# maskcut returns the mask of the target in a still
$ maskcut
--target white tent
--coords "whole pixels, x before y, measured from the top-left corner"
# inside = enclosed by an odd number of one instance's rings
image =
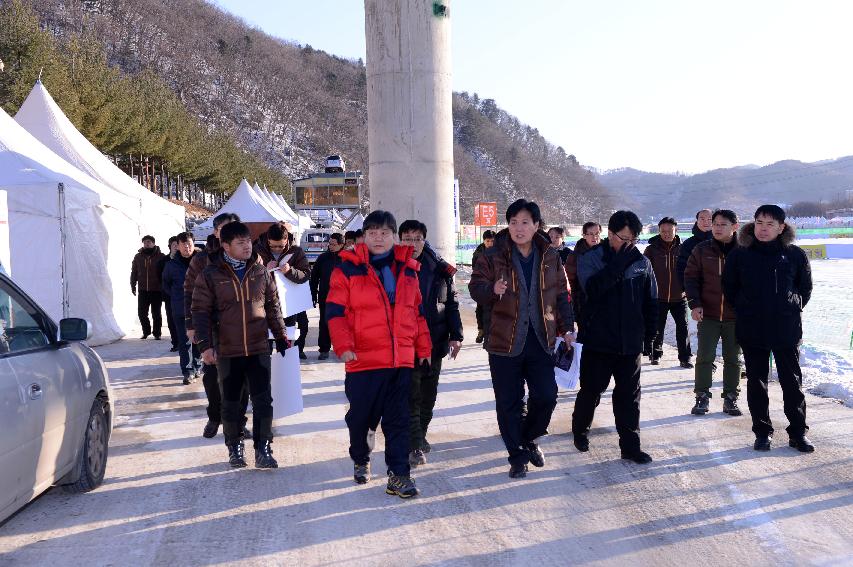
[[[292,222],[296,219],[286,213],[265,189],[261,188],[257,182],[256,182],[253,188],[254,193],[259,196],[261,200],[265,202],[270,210],[274,212],[279,220],[287,222]]]
[[[122,338],[125,329],[136,325],[136,304],[129,290],[130,255],[138,245],[138,234],[135,222],[135,201],[90,177],[56,155],[0,109],[0,190],[7,191],[11,256],[15,281],[24,289],[56,320],[66,317],[83,317],[91,323],[93,335],[90,344],[102,344]]]
[[[78,131],[55,102],[41,82],[37,82],[16,115],[15,120],[37,139],[59,156],[81,171],[136,202],[136,210],[126,210],[127,214],[135,218],[137,237],[135,246],[125,252],[132,256],[139,244],[139,239],[146,234],[154,235],[160,245],[164,249],[168,238],[185,230],[185,209],[153,194],[118,168]]]
[[[245,178],[244,178],[226,202],[211,218],[226,212],[238,214],[242,222],[276,222],[280,220],[279,215],[268,203],[257,194]]]

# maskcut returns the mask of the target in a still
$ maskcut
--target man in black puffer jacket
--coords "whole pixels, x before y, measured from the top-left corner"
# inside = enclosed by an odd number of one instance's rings
[[[201,374],[201,356],[196,345],[191,342],[187,335],[184,320],[184,285],[187,272],[193,257],[201,253],[201,249],[195,247],[193,241],[193,234],[189,232],[183,232],[177,235],[177,253],[166,263],[162,276],[162,290],[170,299],[168,306],[172,310],[176,333],[175,340],[178,345],[180,366],[183,377],[183,384],[188,385],[197,379]]]
[[[730,253],[723,272],[724,292],[736,309],[736,335],[743,352],[747,370],[747,399],[756,437],[755,450],[769,450],[774,430],[769,415],[768,383],[769,361],[771,352],[776,363],[779,383],[783,391],[784,411],[788,421],[789,445],[803,452],[812,452],[815,448],[806,437],[806,403],[802,388],[802,375],[799,363],[799,346],[802,336],[801,312],[810,299],[812,288],[810,264],[804,251],[793,244],[795,233],[793,227],[785,223],[785,212],[777,205],[761,205],[754,214],[755,222],[743,226],[739,236],[740,246]]]
[[[402,244],[412,246],[414,250],[413,257],[422,264],[418,275],[419,285],[422,297],[422,306],[432,342],[432,352],[429,368],[416,366],[412,372],[410,396],[410,465],[414,467],[427,463],[425,454],[429,452],[430,446],[426,439],[426,434],[433,415],[443,358],[449,354],[454,359],[460,350],[463,337],[463,329],[453,277],[457,269],[439,257],[426,241],[427,227],[417,220],[407,220],[399,226],[399,234]]]
[[[676,274],[683,289],[685,284],[684,275],[687,264],[694,247],[701,242],[708,240],[712,238],[712,213],[711,209],[702,209],[696,213],[696,221],[692,229],[692,236],[685,240],[681,245],[678,257],[676,263]]]

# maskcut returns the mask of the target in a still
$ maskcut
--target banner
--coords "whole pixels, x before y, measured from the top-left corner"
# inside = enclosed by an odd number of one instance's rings
[[[492,227],[497,225],[497,206],[496,202],[480,202],[475,207],[475,219],[474,224],[477,226],[483,226]]]

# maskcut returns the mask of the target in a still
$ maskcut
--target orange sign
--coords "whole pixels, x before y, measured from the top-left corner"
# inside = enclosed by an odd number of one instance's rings
[[[496,202],[480,202],[475,207],[475,219],[474,224],[477,226],[497,226],[497,206]]]

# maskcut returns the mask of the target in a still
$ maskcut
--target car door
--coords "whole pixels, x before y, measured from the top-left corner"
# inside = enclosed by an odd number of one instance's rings
[[[26,408],[20,387],[11,366],[5,358],[0,358],[0,426],[5,433],[0,436],[0,521],[15,508],[9,509],[16,500],[22,498],[23,488],[23,479],[28,476],[24,471],[34,467],[34,459],[23,455],[27,453],[26,442],[30,440],[29,429],[24,416]],[[28,467],[27,461],[33,464]]]
[[[82,379],[78,364],[67,347],[57,342],[55,327],[31,301],[5,280],[0,281],[0,352],[17,381],[19,399],[24,402],[19,415],[23,429],[20,455],[22,471],[21,486],[24,497],[27,501],[52,484],[58,471],[67,470],[82,433],[67,426],[77,418],[74,411],[69,411],[66,399],[70,396],[79,397],[82,389]]]

